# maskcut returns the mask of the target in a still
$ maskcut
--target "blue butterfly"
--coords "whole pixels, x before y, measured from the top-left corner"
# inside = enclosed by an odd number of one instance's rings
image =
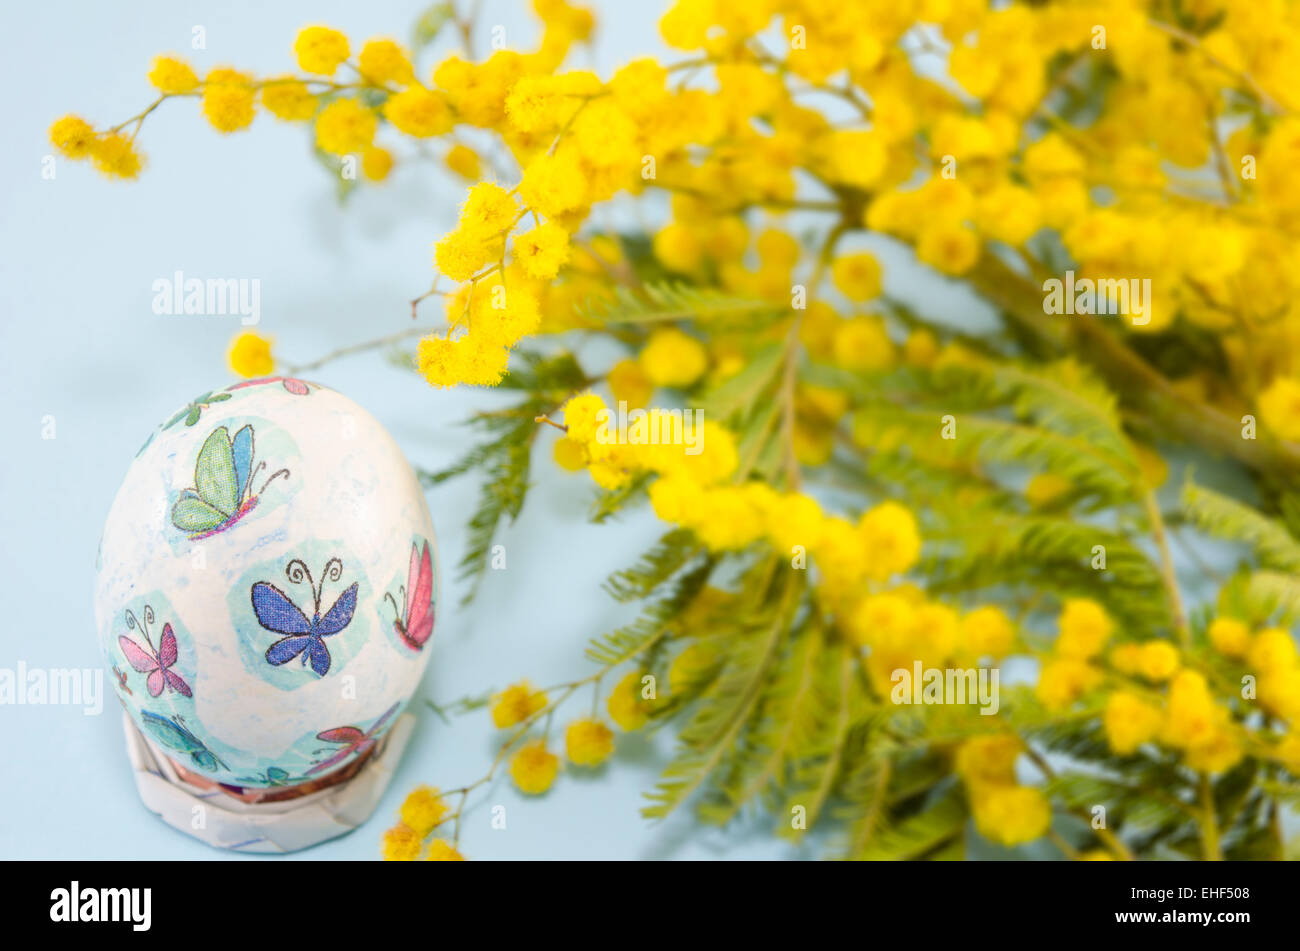
[[[302,561],[295,559],[286,567],[286,574],[292,583],[301,583],[305,578],[311,589],[314,605],[311,619],[281,590],[268,582],[257,582],[251,588],[251,602],[259,623],[263,628],[286,636],[272,644],[266,651],[266,661],[275,666],[280,666],[301,655],[304,667],[310,662],[313,672],[322,677],[330,670],[331,656],[322,638],[338,633],[348,626],[355,612],[359,585],[355,582],[343,592],[323,616],[319,609],[325,580],[337,581],[341,577],[343,565],[339,559],[334,558],[327,563],[319,587],[314,584],[310,573]]]

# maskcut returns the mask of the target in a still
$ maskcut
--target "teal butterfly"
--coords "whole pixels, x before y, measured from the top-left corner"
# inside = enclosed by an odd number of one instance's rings
[[[143,709],[141,713],[143,727],[156,741],[175,752],[188,754],[196,766],[211,772],[229,768],[216,754],[209,750],[203,742],[189,730],[183,719],[178,715],[167,718]]]
[[[254,432],[251,425],[244,425],[232,438],[225,426],[217,427],[208,437],[200,450],[195,466],[194,487],[184,490],[172,509],[171,516],[173,524],[194,539],[222,532],[233,525],[253,508],[269,483],[281,475],[288,477],[289,469],[280,469],[268,477],[256,493],[252,488],[253,478],[267,464],[263,462],[254,467]]]

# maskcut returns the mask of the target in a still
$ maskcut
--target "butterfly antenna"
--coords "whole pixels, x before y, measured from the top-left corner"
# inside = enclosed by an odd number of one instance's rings
[[[311,574],[305,563],[299,559],[293,559],[286,566],[286,576],[291,583],[296,584],[300,584],[305,580],[312,589],[315,596],[315,585]]]
[[[401,612],[398,608],[397,604],[390,592],[385,592],[384,596],[393,606],[396,616],[400,620],[401,616]]]
[[[287,479],[291,471],[287,468],[283,468],[271,474],[263,484],[257,495],[261,495],[266,489],[269,484],[276,478],[282,475]],[[258,470],[266,465],[262,463]]]

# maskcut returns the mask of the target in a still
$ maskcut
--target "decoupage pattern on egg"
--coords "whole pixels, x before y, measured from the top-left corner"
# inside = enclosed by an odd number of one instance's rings
[[[256,788],[295,785],[343,767],[380,741],[415,692],[427,661],[438,595],[437,555],[433,529],[419,481],[384,428],[356,404],[329,388],[288,377],[270,377],[204,393],[167,419],[135,457],[109,514],[97,558],[96,620],[105,657],[121,702],[148,740],[178,764],[222,783]]]

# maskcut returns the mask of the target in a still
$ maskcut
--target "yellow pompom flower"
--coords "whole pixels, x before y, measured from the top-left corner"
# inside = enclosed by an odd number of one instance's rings
[[[508,352],[498,344],[484,340],[472,334],[466,334],[454,340],[436,336],[422,338],[417,347],[416,368],[432,386],[448,388],[461,384],[474,385],[494,385],[499,382],[508,367]]]
[[[493,237],[509,229],[519,215],[519,207],[513,196],[495,183],[481,182],[471,187],[460,214],[458,229],[466,234],[484,237]]]
[[[202,98],[202,108],[205,116],[213,127],[224,134],[244,129],[252,123],[255,113],[255,91],[250,76],[228,67],[211,70],[205,79]]]
[[[586,467],[588,459],[587,453],[583,444],[572,438],[566,436],[556,439],[553,450],[553,456],[557,464],[566,471],[573,472],[579,471]]]
[[[534,689],[528,681],[524,680],[493,696],[492,700],[491,715],[495,726],[500,729],[517,725],[545,708],[547,704],[547,697],[545,693]]]
[[[537,280],[549,280],[555,277],[569,256],[569,234],[563,228],[552,222],[548,222],[515,237],[514,244],[514,256],[528,276]]]
[[[654,392],[654,386],[638,361],[634,359],[625,359],[613,364],[607,375],[607,381],[615,401],[625,402],[629,409],[642,408],[648,404]]]
[[[945,274],[956,276],[969,271],[979,259],[980,242],[975,232],[965,226],[939,223],[923,230],[917,242],[916,251],[918,259]]]
[[[559,758],[547,750],[544,741],[536,741],[522,747],[510,760],[509,772],[517,788],[526,795],[538,795],[544,793],[552,786],[559,768]]]
[[[878,296],[882,289],[881,266],[873,254],[863,252],[838,256],[832,264],[831,271],[832,280],[837,289],[852,301],[864,301]]]
[[[895,358],[895,348],[879,317],[861,316],[845,321],[840,321],[834,330],[832,351],[835,363],[847,369],[865,371],[886,369],[893,365]]]
[[[1168,713],[1162,736],[1165,742],[1183,749],[1201,745],[1210,741],[1216,732],[1218,723],[1218,713],[1204,677],[1198,672],[1184,669],[1171,682],[1168,697]]]
[[[438,788],[421,785],[412,790],[405,799],[399,812],[402,824],[412,829],[423,839],[438,825],[450,809],[439,794]]]
[[[596,766],[603,762],[613,752],[613,733],[607,726],[595,719],[583,719],[572,722],[567,728],[565,735],[566,754],[571,763],[581,766]]]
[[[448,151],[444,160],[449,169],[463,178],[473,180],[480,178],[482,171],[482,164],[476,152],[467,146],[458,143]]]
[[[1108,698],[1103,718],[1103,726],[1111,749],[1118,754],[1125,755],[1132,753],[1145,743],[1152,741],[1157,736],[1163,721],[1162,711],[1146,703],[1134,694],[1126,691],[1117,691]]]
[[[1015,643],[1015,629],[1011,621],[1001,609],[992,605],[978,607],[961,618],[961,638],[964,648],[971,656],[999,658],[1010,652]]]
[[[625,675],[611,692],[607,700],[606,707],[611,718],[622,730],[630,732],[640,729],[648,720],[648,703],[642,699],[642,674],[636,670]]]
[[[158,56],[154,61],[148,76],[150,83],[161,92],[169,94],[182,94],[191,92],[199,86],[199,80],[193,69],[186,63],[178,58],[167,56]]]
[[[1101,674],[1082,661],[1068,656],[1044,663],[1034,695],[1050,710],[1059,711],[1068,707],[1099,682]]]
[[[1050,826],[1051,812],[1049,803],[1039,789],[1022,786],[989,786],[979,789],[972,797],[972,809],[976,827],[981,834],[993,842],[1009,847],[1032,841],[1047,833]]]
[[[338,31],[324,26],[310,26],[301,30],[297,36],[294,45],[294,51],[300,68],[307,72],[325,76],[332,76],[338,68],[350,55],[350,47],[346,36]]]
[[[1111,666],[1119,672],[1131,675],[1139,675],[1142,668],[1142,644],[1129,642],[1118,645],[1110,651],[1109,657]]]
[[[1259,632],[1251,641],[1246,658],[1250,667],[1258,673],[1262,673],[1287,668],[1295,665],[1297,658],[1296,645],[1288,631],[1278,628],[1268,628]]]
[[[1241,621],[1230,617],[1218,617],[1210,623],[1207,633],[1212,644],[1218,652],[1228,657],[1239,658],[1245,655],[1250,645],[1251,635],[1249,627]]]
[[[130,138],[120,133],[109,133],[95,140],[91,150],[92,161],[98,171],[110,178],[133,179],[137,177],[143,166],[143,159]]]
[[[1059,621],[1060,633],[1056,642],[1056,651],[1063,656],[1079,659],[1088,659],[1094,657],[1103,649],[1113,630],[1113,622],[1103,607],[1090,599],[1067,599]]]
[[[590,444],[596,437],[602,422],[602,414],[608,411],[602,398],[596,394],[586,392],[570,399],[563,408],[563,416],[569,437],[584,445]]]
[[[575,209],[583,204],[585,194],[584,177],[582,170],[573,158],[562,151],[555,153],[543,153],[532,160],[526,167],[519,188],[520,196],[530,209],[548,218],[553,218]]]
[[[359,71],[368,82],[379,85],[391,82],[401,85],[407,85],[414,81],[413,67],[406,53],[400,45],[390,39],[373,39],[366,42],[359,55]]]
[[[1258,398],[1258,407],[1262,423],[1277,438],[1290,441],[1300,441],[1300,381],[1290,377],[1277,377]]]
[[[1141,648],[1140,671],[1146,679],[1158,682],[1166,681],[1175,674],[1179,667],[1179,652],[1173,645],[1166,641],[1153,640],[1143,644]]]
[[[653,332],[638,358],[647,378],[657,386],[689,386],[703,375],[708,365],[707,351],[697,339],[675,328],[663,328]]]
[[[49,139],[58,151],[68,158],[75,159],[85,158],[90,155],[95,142],[96,133],[91,125],[76,115],[68,115],[54,122],[49,131]]]
[[[1023,742],[1014,734],[993,734],[985,736],[977,736],[965,741],[958,747],[954,759],[954,771],[969,785],[977,788],[983,786],[1010,786],[1015,784],[1015,764],[1024,747]]]
[[[228,362],[234,373],[245,378],[255,378],[267,376],[273,371],[274,363],[271,351],[272,340],[251,331],[246,331],[236,336],[232,342],[228,355]]]
[[[400,131],[417,138],[426,138],[444,134],[450,131],[454,124],[454,118],[444,95],[418,86],[412,86],[388,98],[383,107],[384,116]]]
[[[303,82],[292,77],[283,77],[266,81],[260,91],[262,105],[274,116],[285,121],[303,121],[311,119],[316,112],[318,101]]]
[[[453,281],[468,281],[497,256],[500,241],[469,233],[457,229],[446,234],[436,243],[434,251],[434,264],[439,271]]]
[[[443,839],[435,839],[430,842],[424,858],[427,861],[465,861],[464,856],[450,843]]]
[[[362,170],[364,175],[368,180],[376,182],[384,181],[390,173],[394,163],[393,155],[386,149],[376,146],[371,146],[365,150],[362,156]]]
[[[422,836],[410,827],[403,824],[399,824],[385,831],[381,844],[382,856],[385,861],[412,861],[418,859],[421,851],[422,843]]]
[[[920,555],[921,541],[914,517],[908,509],[896,502],[886,501],[865,512],[858,523],[858,531],[867,554],[869,576],[882,581],[907,571],[915,564]]]
[[[376,114],[354,99],[339,99],[330,103],[320,112],[315,121],[316,143],[321,150],[330,154],[343,155],[362,152],[372,144],[378,125]]]

